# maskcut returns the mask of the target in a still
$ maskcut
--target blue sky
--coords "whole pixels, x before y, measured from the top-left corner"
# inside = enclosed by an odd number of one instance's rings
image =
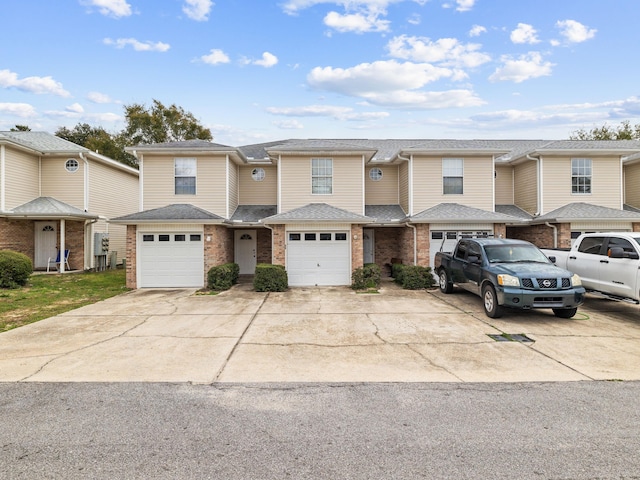
[[[58,127],[87,123],[115,132],[123,128],[123,106],[138,102],[150,106],[153,99],[183,107],[213,132],[215,142],[234,146],[290,138],[426,138],[563,139],[579,128],[618,124],[625,119],[640,124],[637,46],[640,42],[640,1],[628,0],[280,0],[3,0],[0,36],[0,131],[18,124],[53,133]]]

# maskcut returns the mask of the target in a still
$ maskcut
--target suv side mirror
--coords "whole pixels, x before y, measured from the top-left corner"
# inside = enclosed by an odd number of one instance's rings
[[[480,257],[476,255],[469,255],[467,259],[469,263],[474,264],[480,264]]]
[[[554,264],[556,264],[556,260],[557,260],[556,256],[551,255],[553,256],[548,256],[549,261]]]

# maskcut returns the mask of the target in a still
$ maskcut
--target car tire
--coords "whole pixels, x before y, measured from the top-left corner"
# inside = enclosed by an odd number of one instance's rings
[[[439,287],[441,292],[447,294],[448,294],[452,293],[453,289],[453,284],[449,281],[448,276],[445,270],[441,269],[439,273]]]
[[[488,317],[493,318],[498,318],[502,316],[503,312],[503,307],[498,304],[498,298],[496,294],[495,288],[490,284],[486,284],[482,289],[482,300],[485,313]]]
[[[575,308],[556,308],[552,309],[555,316],[559,317],[560,318],[567,318],[565,319],[571,318],[575,316],[577,312],[577,307],[573,307]]]

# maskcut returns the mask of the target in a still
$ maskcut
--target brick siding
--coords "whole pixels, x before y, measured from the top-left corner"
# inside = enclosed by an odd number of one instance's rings
[[[262,228],[257,230],[257,246],[256,259],[257,263],[265,263],[269,264],[272,263],[272,238],[271,231],[266,228]]]
[[[126,242],[126,288],[137,289],[137,254],[136,250],[137,242],[136,244],[137,226],[135,225],[127,225]]]

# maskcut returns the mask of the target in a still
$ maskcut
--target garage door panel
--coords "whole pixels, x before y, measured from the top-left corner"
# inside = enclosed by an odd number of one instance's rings
[[[141,287],[169,288],[182,287],[204,287],[204,252],[201,232],[173,233],[168,234],[162,233],[145,233],[141,235],[139,253],[140,279]]]
[[[304,232],[300,233],[290,232],[287,238],[287,269],[290,286],[314,286],[347,285],[351,283],[351,257],[350,248],[347,232],[314,232]]]

